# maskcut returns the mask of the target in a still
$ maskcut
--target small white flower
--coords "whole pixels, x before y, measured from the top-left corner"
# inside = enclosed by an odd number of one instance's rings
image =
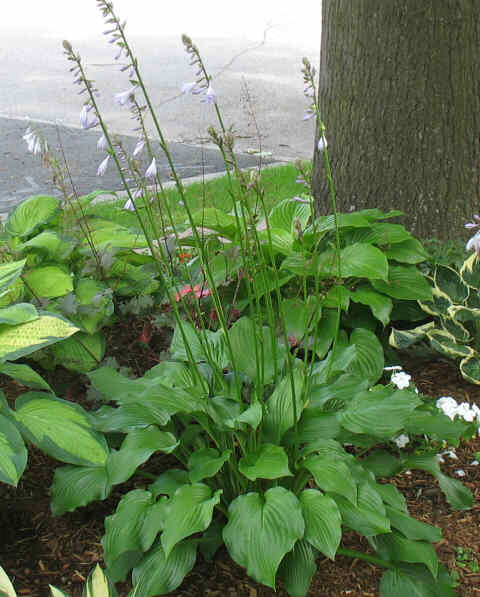
[[[391,383],[395,385],[398,389],[403,389],[408,388],[410,384],[411,376],[402,371],[400,371],[400,372],[392,374],[391,379]]]
[[[440,454],[436,454],[435,457],[438,462],[443,464],[445,461],[442,455],[442,454],[438,453]]]
[[[133,151],[133,157],[137,156],[143,149],[145,145],[145,141],[143,138],[139,138],[137,142],[135,147]]]
[[[182,93],[185,94],[193,93],[193,92],[197,85],[197,82],[193,81],[195,82],[190,82],[182,84],[181,89]]]
[[[126,203],[125,203],[123,208],[130,211],[134,211],[135,209],[135,207],[133,201],[130,199],[128,199]]]
[[[466,421],[469,422],[473,422],[476,418],[477,417],[476,413],[470,406],[467,402],[463,402],[458,406],[457,410],[457,414],[461,417]]]
[[[327,141],[325,136],[323,134],[319,139],[317,144],[317,148],[319,152],[323,152],[327,147]]]
[[[466,475],[465,471],[461,469],[459,469],[455,471],[455,474],[460,477],[465,477]]]
[[[442,455],[444,455],[454,460],[455,460],[459,459],[454,450],[448,450],[442,453]]]
[[[212,87],[210,83],[206,91],[205,96],[206,97],[202,98],[201,102],[209,104],[213,104],[217,102],[217,97],[215,92]]]
[[[101,163],[98,168],[97,171],[97,176],[102,176],[105,174],[108,164],[110,158],[109,154]]]
[[[479,461],[478,460],[474,460],[471,462],[471,466],[477,466],[479,465]]]
[[[397,447],[401,449],[405,447],[409,442],[409,436],[406,434],[402,434],[393,440]]]
[[[114,102],[122,106],[126,105],[126,104],[131,102],[133,99],[134,94],[137,89],[137,88],[136,84],[125,91],[118,93],[117,92],[114,96]]]
[[[95,116],[91,121],[89,115],[90,108],[85,104],[82,109],[80,116],[80,123],[82,129],[87,130],[94,127],[98,125],[99,121]]]
[[[156,160],[154,156],[149,166],[145,172],[145,178],[149,178],[152,179],[156,177],[157,173]]]
[[[108,146],[108,144],[106,138],[104,134],[102,134],[97,143],[97,149],[102,150],[106,150]]]
[[[439,409],[447,416],[453,421],[457,413],[458,405],[454,398],[449,396],[445,396],[440,398],[436,401],[436,405],[438,409]]]

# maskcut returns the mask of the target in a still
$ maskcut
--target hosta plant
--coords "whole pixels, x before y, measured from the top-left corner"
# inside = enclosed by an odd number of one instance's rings
[[[390,343],[396,348],[404,350],[421,341],[427,341],[433,349],[443,356],[456,361],[463,377],[471,383],[480,384],[480,269],[478,253],[473,253],[463,264],[459,271],[450,266],[436,265],[429,279],[432,289],[432,299],[428,301],[419,300],[419,305],[427,315],[434,319],[415,328],[404,331],[393,329],[390,338]]]

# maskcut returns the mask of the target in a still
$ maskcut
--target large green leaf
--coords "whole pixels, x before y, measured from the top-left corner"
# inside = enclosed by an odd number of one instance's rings
[[[132,597],[135,595],[139,597],[152,597],[172,592],[181,584],[185,576],[190,572],[194,565],[196,558],[196,553],[197,541],[187,540],[175,545],[167,558],[161,545],[158,545],[148,553],[140,563],[134,568],[132,576],[132,583],[134,588]]]
[[[405,427],[405,431],[410,434],[419,435],[427,435],[430,439],[440,441],[446,441],[452,445],[458,444],[459,439],[465,432],[468,425],[464,420],[457,418],[453,421],[442,412],[433,412],[428,409],[417,409],[412,412],[407,421]]]
[[[11,485],[16,486],[25,468],[27,461],[27,451],[21,436],[15,425],[4,415],[0,414],[0,481]]]
[[[355,243],[344,248],[341,252],[341,274],[343,278],[348,277],[388,280],[388,262],[383,252],[377,248],[371,245],[363,243]]]
[[[36,320],[21,324],[17,326],[12,326],[4,324],[0,324],[0,360],[14,360],[32,353],[40,349],[65,339],[77,332],[78,328],[60,316],[53,314],[42,314]]]
[[[294,199],[287,198],[276,204],[270,212],[268,218],[270,228],[280,228],[291,233],[295,233],[294,221],[296,217],[300,223],[302,229],[306,226],[311,215],[311,205],[308,203],[299,202]]]
[[[247,574],[257,581],[275,589],[275,575],[282,559],[293,547],[297,540],[302,539],[304,532],[304,522],[300,503],[293,493],[282,487],[276,487],[266,491],[263,496],[257,493],[250,493],[239,496],[231,502],[228,512],[228,522],[223,531],[223,537],[228,550],[232,558],[240,565],[247,569]]]
[[[286,299],[282,301],[280,306],[281,314],[285,327],[286,334],[289,342],[293,345],[300,343],[311,330],[314,329],[320,319],[321,313],[321,300],[315,300],[315,297],[310,297],[307,301],[298,298],[292,299]]]
[[[283,582],[285,589],[291,597],[306,597],[310,587],[312,579],[317,569],[316,562],[316,552],[306,540],[299,540],[295,545],[292,551],[288,552],[282,561],[278,571],[278,576]]]
[[[62,296],[73,290],[73,279],[70,273],[55,265],[45,265],[29,270],[23,275],[29,289],[33,292],[35,296],[43,298],[54,298]]]
[[[55,344],[51,349],[56,363],[60,364],[66,368],[80,373],[84,373],[90,371],[99,365],[103,358],[105,349],[105,338],[101,332],[91,334],[80,332],[60,343]]]
[[[320,455],[316,456],[308,456],[302,465],[311,472],[318,487],[326,492],[332,492],[343,496],[353,504],[357,504],[357,486],[353,478],[349,468],[344,462],[340,461],[326,455]]]
[[[53,483],[51,489],[51,505],[52,513],[57,516],[76,509],[77,507],[84,506],[95,500],[104,500],[109,494],[111,489],[105,467],[89,467],[65,466],[56,468]]]
[[[112,222],[95,218],[89,219],[90,237],[89,241],[84,241],[84,246],[89,249],[91,242],[100,252],[106,249],[123,248],[130,249],[147,248],[148,244],[143,234],[129,229]]]
[[[253,452],[249,452],[239,460],[239,471],[250,480],[254,482],[257,478],[268,479],[274,479],[286,476],[291,476],[288,464],[288,457],[284,449],[280,446],[271,444],[263,443]]]
[[[6,362],[4,363],[0,363],[0,373],[8,376],[16,380],[25,386],[39,390],[45,390],[53,393],[52,389],[44,379],[35,371],[29,365]]]
[[[352,333],[350,337],[350,344],[354,345],[356,349],[356,354],[354,359],[347,368],[347,372],[351,373],[360,379],[367,379],[372,384],[379,380],[383,376],[384,360],[384,354],[382,345],[375,334],[369,330],[362,328],[357,328]]]
[[[390,522],[386,514],[385,508],[381,497],[368,481],[359,484],[358,489],[358,501],[357,506],[340,495],[332,494],[332,497],[339,508],[342,518],[344,524],[353,530],[367,537],[390,532]]]
[[[389,260],[394,260],[401,263],[416,264],[422,262],[429,257],[421,242],[415,239],[411,238],[395,244],[384,250],[386,255]]]
[[[213,509],[215,505],[219,503],[222,490],[218,490],[212,496],[212,491],[207,485],[200,483],[195,483],[180,487],[170,499],[168,517],[165,523],[164,531],[161,538],[161,542],[167,558],[176,544],[183,539],[195,533],[203,531],[208,527],[212,519]]]
[[[172,496],[180,487],[189,483],[189,477],[187,471],[180,469],[170,469],[162,473],[161,473],[153,484],[149,485],[149,489],[156,497],[159,495],[165,495]]]
[[[431,543],[416,540],[416,541],[408,539],[395,532],[391,532],[371,539],[381,558],[396,562],[421,563],[426,565],[433,577],[436,577],[438,572],[438,560],[434,549]]]
[[[305,522],[305,532],[304,539],[326,556],[334,560],[336,552],[340,543],[342,533],[341,528],[341,516],[337,505],[333,499],[314,489],[307,489],[302,492],[299,497]]]
[[[105,519],[105,534],[102,541],[108,573],[114,582],[125,580],[126,575],[130,569],[140,562],[144,553],[151,547],[158,533],[163,529],[167,513],[167,505],[164,499],[157,503],[149,491],[135,489],[123,496],[118,505],[115,513]]]
[[[382,386],[378,386],[372,390],[362,392],[356,395],[339,416],[340,423],[345,428],[354,433],[364,433],[386,440],[390,439],[404,428],[409,416],[421,402],[416,394],[408,390],[392,390]]]
[[[224,463],[230,458],[231,451],[227,450],[220,454],[217,449],[209,448],[202,449],[192,453],[188,462],[188,468],[190,469],[189,476],[191,483],[195,483],[204,479],[215,476],[219,470],[223,467]]]
[[[45,252],[51,260],[54,260],[64,262],[66,258],[73,250],[74,246],[71,240],[69,241],[61,238],[58,233],[53,230],[47,229],[17,247],[18,250],[26,251],[24,249],[39,249]]]
[[[226,213],[216,208],[206,208],[193,213],[193,220],[196,226],[203,228],[214,230],[224,236],[232,238],[239,232],[235,216]],[[203,234],[199,231],[200,236]]]
[[[71,316],[72,321],[80,326],[85,331],[92,334],[103,327],[108,319],[112,314],[114,310],[113,302],[109,295],[108,287],[104,284],[98,281],[92,279],[82,278],[76,283],[75,290],[75,295],[80,307],[77,313]],[[85,308],[90,305],[90,310]]]
[[[13,305],[0,309],[0,324],[15,325],[32,321],[38,319],[38,312],[34,305],[30,303],[18,303]]]
[[[267,413],[264,417],[263,422],[264,436],[266,441],[278,443],[286,431],[292,427],[300,419],[304,405],[302,399],[302,393],[304,377],[300,371],[293,371],[293,388],[290,376],[289,374],[278,384],[267,402]]]
[[[94,430],[90,424],[86,413],[79,405],[59,399],[48,394],[40,392],[27,392],[17,399],[15,417],[23,432],[32,443],[54,458],[66,463],[82,465],[104,465],[107,459],[108,449],[105,438]]]
[[[391,526],[398,530],[406,537],[411,540],[427,541],[431,543],[436,543],[441,541],[442,535],[441,529],[413,518],[406,513],[387,506],[386,509],[387,514],[391,522]]]
[[[10,213],[6,223],[6,229],[9,234],[13,236],[25,237],[31,234],[41,226],[49,222],[60,211],[60,200],[54,197],[43,195],[36,195],[28,198],[21,203]]]
[[[353,301],[369,306],[374,316],[378,319],[385,325],[390,321],[390,316],[393,307],[393,303],[391,299],[383,294],[379,293],[369,286],[359,286],[350,296]]]
[[[438,579],[434,579],[427,569],[421,565],[411,565],[405,564],[393,569],[387,570],[382,577],[380,584],[380,593],[381,597],[425,597],[457,597],[457,593],[452,588],[452,580],[446,570],[440,565]]]
[[[27,259],[17,261],[9,262],[0,264],[0,291],[5,291],[21,274]],[[4,294],[1,292],[0,296]]]
[[[399,266],[390,265],[389,270],[388,281],[372,279],[372,284],[377,291],[397,299],[408,299],[424,301],[430,301],[432,298],[432,292],[431,287],[425,278],[415,266],[411,266],[397,265]]]

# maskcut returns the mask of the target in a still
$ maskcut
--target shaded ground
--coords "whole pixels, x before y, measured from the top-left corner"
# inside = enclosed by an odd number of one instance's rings
[[[124,485],[118,486],[108,500],[90,505],[60,517],[54,517],[50,514],[48,493],[56,463],[34,448],[29,448],[29,465],[17,489],[0,485],[0,496],[2,507],[0,511],[0,563],[10,575],[19,595],[41,597],[48,596],[48,585],[52,584],[76,597],[80,597],[84,580],[97,562],[102,563],[101,541],[104,517],[112,513],[122,495],[133,487],[142,487],[144,483],[141,478],[134,478]],[[458,595],[464,597],[478,597],[480,593],[480,572],[458,566],[456,560],[457,548],[469,548],[476,559],[480,557],[480,466],[472,465],[474,453],[480,451],[480,439],[476,438],[456,450],[458,460],[447,459],[441,469],[453,477],[460,468],[467,474],[461,479],[473,492],[476,502],[471,511],[452,512],[430,474],[419,472],[399,475],[393,480],[406,497],[411,514],[420,520],[440,526],[444,538],[436,547],[440,559],[450,570],[458,573]],[[178,590],[169,594],[173,597],[274,597],[274,591],[255,583],[221,550],[213,563],[207,563],[199,557],[198,563]],[[325,558],[318,561],[318,568],[309,597],[370,597],[378,595],[378,585],[381,571],[368,563],[339,556],[334,563]],[[165,331],[154,334],[149,347],[138,340],[145,328],[145,320],[132,319],[111,332],[107,343],[121,365],[128,366],[138,375],[156,363],[158,353],[169,339]],[[441,361],[415,365],[405,364],[420,391],[433,396],[451,395],[459,401],[480,402],[480,388],[466,383],[451,364]],[[57,370],[49,383],[56,383],[58,395],[81,402],[87,407],[84,384]],[[345,533],[343,547],[368,551],[366,541],[351,533]],[[158,455],[148,462],[149,471],[156,473],[169,467],[168,457]],[[9,397],[14,397],[20,389],[16,384],[5,380],[4,389]],[[121,597],[127,596],[128,586],[124,585],[120,591]],[[276,595],[286,597],[280,587]]]

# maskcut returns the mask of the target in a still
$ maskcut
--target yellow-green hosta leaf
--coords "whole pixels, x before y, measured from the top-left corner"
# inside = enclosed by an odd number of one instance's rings
[[[0,373],[8,376],[16,380],[25,386],[39,390],[45,390],[53,393],[53,391],[45,380],[34,370],[29,366],[25,364],[20,364],[7,362],[5,363],[0,363]]]
[[[36,195],[28,198],[18,205],[10,214],[7,220],[5,228],[10,235],[15,236],[25,237],[31,234],[40,226],[50,221],[60,211],[60,200],[54,197],[42,195]]]
[[[19,303],[6,307],[0,309],[0,324],[15,325],[32,321],[38,318],[38,312],[34,305],[30,303]]]
[[[15,590],[7,575],[0,565],[0,595],[7,597],[17,597]]]
[[[27,452],[22,438],[19,432],[13,423],[6,417],[0,414],[0,481],[11,485],[16,486],[25,468],[27,461]],[[2,587],[0,579],[0,596]]]
[[[83,332],[79,332],[61,343],[57,344],[51,348],[56,363],[61,365],[68,369],[82,373],[88,372],[97,367],[103,359],[105,347],[105,339],[101,332],[90,334]]]
[[[439,352],[451,358],[460,357],[467,357],[473,354],[473,349],[457,342],[454,336],[445,330],[433,329],[428,332],[427,335],[433,348]]]
[[[108,456],[108,448],[104,436],[95,431],[89,422],[87,414],[79,405],[56,398],[42,392],[27,392],[17,399],[15,417],[30,441],[51,456],[63,462],[80,465],[94,465],[101,466],[105,464]]]
[[[22,260],[4,263],[0,265],[0,291],[2,291],[12,284],[20,275],[26,262],[26,258]]]
[[[55,265],[46,265],[30,270],[23,275],[28,286],[36,296],[44,298],[54,298],[62,296],[73,290],[73,280],[72,276],[61,268]]]
[[[5,324],[0,324],[0,360],[14,360],[27,355],[61,340],[63,340],[76,333],[79,329],[61,316],[54,314],[41,313],[39,317],[33,321],[13,326]]]
[[[460,275],[465,284],[477,290],[480,290],[480,263],[476,252],[473,252],[471,256],[464,262],[460,270]]]

